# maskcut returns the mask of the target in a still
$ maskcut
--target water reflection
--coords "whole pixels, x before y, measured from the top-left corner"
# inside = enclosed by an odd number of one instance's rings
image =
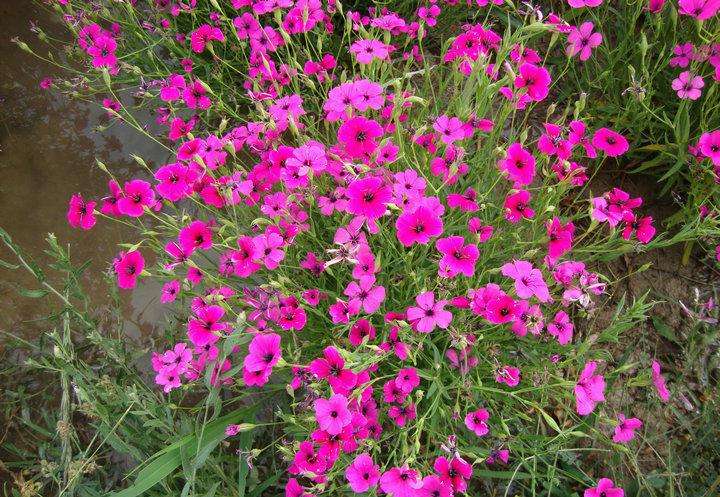
[[[38,85],[42,78],[57,75],[57,69],[32,58],[9,41],[16,35],[42,53],[47,50],[30,31],[30,21],[36,22],[53,37],[66,38],[65,30],[54,18],[55,14],[28,0],[1,0],[0,5],[0,145],[0,225],[30,254],[41,262],[48,262],[44,254],[46,233],[54,232],[60,242],[72,245],[71,253],[76,264],[91,259],[85,283],[98,306],[109,300],[102,276],[117,250],[117,241],[132,240],[132,234],[119,225],[100,220],[93,230],[86,232],[70,229],[65,219],[67,202],[73,192],[82,192],[86,199],[101,197],[107,192],[107,176],[94,165],[96,158],[108,165],[121,181],[143,171],[129,156],[131,152],[145,158],[150,166],[164,160],[165,152],[155,143],[121,123],[110,124],[105,111],[96,106],[70,100],[57,92],[41,90]],[[38,308],[37,302],[18,296],[13,289],[14,284],[36,289],[36,283],[27,275],[0,268],[0,329],[31,338],[45,329],[34,321],[46,314],[46,309]],[[131,336],[150,330],[158,315],[153,306],[157,292],[154,287],[124,297],[127,333]],[[11,256],[4,247],[0,247],[0,258],[11,261]],[[95,127],[113,124],[100,134]]]

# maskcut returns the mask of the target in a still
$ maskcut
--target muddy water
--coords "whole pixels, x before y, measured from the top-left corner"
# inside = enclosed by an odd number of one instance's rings
[[[85,198],[100,198],[107,192],[107,176],[95,166],[96,158],[106,164],[121,181],[141,172],[140,167],[129,158],[130,153],[145,157],[151,165],[165,159],[164,154],[156,144],[120,123],[110,123],[104,111],[97,106],[70,100],[56,91],[40,90],[39,83],[42,78],[56,76],[61,70],[41,62],[19,49],[10,39],[17,36],[44,54],[49,49],[37,40],[30,30],[31,22],[35,22],[53,37],[67,39],[64,29],[55,19],[56,14],[29,0],[0,0],[0,224],[24,249],[41,263],[49,261],[44,254],[46,233],[53,232],[61,243],[70,244],[74,262],[92,261],[84,279],[96,305],[101,306],[107,302],[107,288],[102,277],[117,250],[116,243],[133,239],[130,233],[119,225],[100,219],[94,229],[86,232],[70,228],[65,219],[68,199],[75,192],[81,192]],[[36,320],[47,314],[47,308],[36,301],[18,295],[14,287],[37,288],[37,284],[26,274],[0,268],[0,330],[35,340],[48,327]],[[125,332],[132,336],[149,331],[157,319],[156,288],[141,287],[131,294],[124,294]],[[2,246],[0,250],[0,259],[11,261],[12,255]],[[112,127],[100,133],[95,128],[108,125]],[[5,340],[0,333],[0,349]]]

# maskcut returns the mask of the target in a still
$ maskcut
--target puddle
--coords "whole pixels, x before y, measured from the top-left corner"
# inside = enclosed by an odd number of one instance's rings
[[[48,257],[43,254],[46,234],[52,231],[62,244],[70,244],[72,258],[76,264],[90,260],[84,283],[96,306],[108,301],[107,288],[102,277],[116,252],[118,242],[133,240],[132,233],[120,225],[99,219],[92,231],[80,231],[69,227],[65,218],[69,197],[76,192],[81,192],[85,198],[99,198],[107,193],[107,176],[95,166],[96,158],[106,164],[122,181],[145,171],[129,157],[133,153],[145,158],[150,166],[164,161],[166,154],[157,144],[119,122],[102,132],[97,132],[96,127],[111,124],[105,112],[97,106],[70,99],[53,90],[47,91],[39,88],[39,80],[59,74],[57,69],[33,58],[9,40],[16,36],[42,52],[47,50],[30,31],[30,21],[35,22],[54,38],[68,38],[65,29],[53,18],[56,14],[28,0],[1,0],[0,5],[0,137],[0,224],[22,248],[40,263],[48,263]],[[13,289],[14,284],[37,289],[37,285],[29,275],[0,268],[0,329],[33,340],[46,329],[45,324],[35,321],[48,313],[34,300],[19,296]],[[150,331],[158,317],[156,298],[159,292],[153,285],[124,296],[125,333],[133,337]],[[0,258],[13,263],[12,255],[2,246],[0,250]],[[0,334],[0,350],[4,338]]]

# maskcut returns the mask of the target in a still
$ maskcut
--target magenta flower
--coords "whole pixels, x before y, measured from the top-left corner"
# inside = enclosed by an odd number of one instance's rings
[[[408,394],[414,390],[420,383],[420,377],[419,377],[416,369],[412,367],[407,367],[409,368],[404,368],[399,371],[394,381],[395,385],[405,394]]]
[[[687,15],[699,20],[708,20],[720,11],[720,1],[716,0],[678,0],[679,12],[682,15]]]
[[[652,377],[653,383],[659,396],[663,402],[668,402],[670,398],[670,393],[666,385],[666,381],[661,372],[661,366],[659,362],[653,359],[651,366],[652,372]]]
[[[280,249],[284,244],[283,237],[274,232],[264,235],[260,235],[253,238],[253,242],[256,259],[255,262],[262,263],[267,269],[272,270],[277,268],[285,256],[285,252]]]
[[[363,276],[357,281],[351,281],[345,289],[344,294],[349,297],[348,307],[351,314],[357,314],[361,307],[366,314],[371,314],[377,310],[385,299],[385,288],[382,286],[375,286],[375,277],[371,275],[367,276]]]
[[[559,218],[555,217],[547,224],[548,246],[548,256],[550,260],[555,261],[572,249],[573,241],[573,236],[575,228],[574,224],[570,220],[564,225]]]
[[[593,49],[602,43],[602,34],[593,31],[594,24],[588,21],[581,24],[579,28],[575,26],[568,36],[568,44],[566,52],[569,56],[579,55],[580,61],[586,61],[591,55]]]
[[[594,375],[597,365],[596,361],[590,361],[585,366],[574,389],[576,404],[576,409],[579,414],[584,416],[590,414],[595,408],[598,403],[604,401],[605,381],[603,375]]]
[[[180,290],[180,282],[177,280],[171,280],[163,285],[161,293],[161,303],[169,303],[175,301],[176,298]]]
[[[625,211],[622,217],[624,225],[622,236],[625,240],[629,240],[634,232],[639,242],[645,244],[649,243],[655,234],[656,230],[652,224],[653,218],[650,216],[639,218],[629,211]]]
[[[382,179],[378,177],[370,177],[356,180],[349,184],[346,193],[348,200],[347,209],[350,213],[372,219],[380,218],[385,212],[387,204],[391,201],[392,191],[390,186],[385,185]]]
[[[472,466],[462,459],[458,457],[454,457],[450,460],[443,456],[439,456],[435,461],[433,465],[434,470],[442,482],[449,486],[456,492],[465,493],[467,489],[467,481],[472,477]]]
[[[95,40],[94,44],[87,49],[87,53],[92,56],[92,63],[95,68],[106,68],[113,69],[117,64],[117,58],[115,53],[117,46],[116,41],[110,36],[104,35]]]
[[[705,84],[703,79],[701,76],[695,75],[689,71],[685,71],[680,73],[678,77],[671,82],[672,89],[676,91],[678,98],[682,99],[697,100],[703,92],[701,91]]]
[[[243,365],[245,369],[251,372],[261,371],[267,369],[272,369],[278,362],[281,358],[281,339],[280,335],[273,333],[255,335],[249,345],[248,350],[248,355],[244,358]]]
[[[350,370],[345,368],[345,364],[344,360],[335,347],[329,346],[324,349],[323,354],[324,357],[313,360],[307,369],[318,378],[327,380],[334,392],[339,393],[348,392],[357,385],[357,375]]]
[[[536,163],[535,159],[531,153],[522,147],[520,143],[516,142],[509,146],[505,158],[499,162],[500,170],[505,172],[508,176],[510,180],[514,182],[514,187],[517,187],[529,185],[534,179],[536,170],[535,169]]]
[[[534,296],[541,302],[545,303],[552,300],[547,285],[544,280],[541,271],[533,267],[532,263],[525,261],[513,261],[502,266],[501,271],[504,276],[515,279],[515,289],[518,296],[523,299],[528,299]]]
[[[225,42],[225,37],[223,33],[219,28],[211,26],[207,24],[203,24],[191,33],[190,40],[191,49],[196,53],[202,53],[211,42],[214,41]]]
[[[368,341],[374,340],[376,336],[376,330],[367,319],[360,319],[351,327],[348,339],[352,346],[359,347],[367,336]]]
[[[444,482],[436,475],[429,475],[422,478],[422,487],[415,492],[415,497],[453,497],[454,493],[452,487]]]
[[[552,321],[546,325],[549,334],[557,338],[558,342],[562,345],[568,344],[572,339],[574,327],[568,315],[563,311],[558,311]]]
[[[117,208],[120,213],[132,217],[139,217],[143,215],[144,211],[144,207],[152,207],[155,203],[155,196],[151,186],[148,182],[141,180],[134,179],[125,183],[122,191],[122,195],[117,201]]]
[[[379,466],[375,464],[369,454],[364,453],[357,456],[350,465],[346,468],[345,475],[348,482],[352,490],[356,493],[362,493],[368,491],[370,488],[375,487],[380,479],[380,470]]]
[[[516,88],[525,88],[526,95],[535,101],[541,101],[548,95],[551,78],[549,72],[543,67],[528,63],[523,63],[519,69],[519,74],[515,79],[514,83]]]
[[[505,214],[505,218],[513,224],[518,222],[523,218],[528,219],[534,217],[535,211],[529,207],[529,203],[531,196],[527,190],[521,190],[508,196],[504,202]]]
[[[601,478],[596,487],[586,489],[584,492],[583,497],[624,497],[624,491],[620,488],[614,487],[613,481],[607,478]]]
[[[662,10],[664,6],[666,0],[649,0],[648,3],[648,11],[654,14],[660,13]]]
[[[635,431],[643,426],[642,421],[637,418],[627,418],[622,414],[618,415],[619,422],[616,426],[614,432],[613,441],[616,443],[626,443],[632,440],[635,436]]]
[[[117,276],[118,287],[124,289],[131,289],[135,287],[137,278],[142,272],[144,268],[144,259],[142,255],[139,251],[134,250],[129,252],[121,252],[114,261],[114,270]]]
[[[188,255],[192,254],[196,249],[209,250],[213,246],[212,236],[212,232],[209,225],[202,221],[197,220],[192,222],[187,226],[181,229],[178,237],[178,241],[183,252]]]
[[[329,399],[325,399],[321,398],[316,400],[314,406],[316,419],[321,429],[332,435],[337,435],[341,433],[345,427],[349,425],[352,419],[352,415],[348,408],[348,400],[343,394],[335,394]]]
[[[422,484],[417,471],[409,469],[406,465],[401,467],[394,467],[382,474],[379,482],[381,490],[393,497],[415,497],[418,489],[421,488]]]
[[[390,46],[376,39],[363,39],[354,42],[350,47],[350,52],[354,53],[359,64],[370,64],[375,59],[386,60],[389,56],[390,50]]]
[[[479,251],[476,245],[472,244],[465,244],[465,239],[461,236],[450,236],[452,237],[442,238],[436,241],[436,249],[443,255],[439,263],[439,272],[441,276],[451,278],[461,273],[468,277],[473,277],[475,270],[475,266],[479,256]]]
[[[375,121],[361,116],[357,116],[346,121],[339,127],[337,138],[342,145],[346,153],[352,158],[360,158],[371,155],[377,148],[377,139],[383,135],[382,127]]]
[[[196,80],[184,87],[182,94],[183,100],[186,106],[190,109],[194,109],[205,110],[211,107],[212,103],[210,99],[207,95],[207,89],[200,81]]]
[[[465,426],[479,437],[489,434],[489,429],[487,422],[490,416],[488,410],[481,408],[467,414],[465,418]]]
[[[439,134],[442,141],[447,144],[452,144],[453,142],[461,140],[465,138],[464,123],[456,117],[449,117],[445,115],[442,115],[437,118],[433,124],[433,129]]]
[[[452,313],[444,309],[448,302],[444,300],[435,301],[434,292],[429,291],[419,294],[416,298],[417,307],[410,307],[407,311],[407,318],[413,325],[415,330],[422,333],[430,333],[436,326],[442,329],[447,329],[452,319]]]
[[[517,386],[520,382],[520,369],[512,366],[503,366],[498,369],[496,373],[495,380],[499,383],[504,383],[509,386],[513,387]]]
[[[501,324],[514,321],[517,317],[518,305],[511,297],[503,293],[497,297],[493,298],[487,303],[487,307],[484,316],[488,321],[494,324]]]
[[[215,305],[207,305],[196,310],[196,317],[190,319],[188,323],[188,337],[195,346],[200,347],[214,343],[219,339],[220,332],[224,331],[227,327],[227,323],[220,322],[226,312],[221,306]]]
[[[720,130],[716,130],[711,132],[706,132],[702,134],[698,142],[698,146],[701,153],[712,161],[715,166],[720,166]]]
[[[614,157],[622,155],[629,149],[629,145],[626,139],[620,134],[608,128],[599,128],[594,134],[592,138],[592,145],[596,148],[602,150],[607,156]]]
[[[592,7],[596,7],[602,4],[603,0],[568,0],[568,4],[573,8]]]
[[[428,207],[420,206],[412,210],[403,212],[398,218],[395,223],[397,238],[406,248],[415,243],[423,244],[427,244],[431,238],[442,234],[443,230],[443,222],[441,217]]]
[[[73,194],[70,200],[66,217],[69,225],[75,228],[80,228],[84,230],[90,230],[96,223],[96,219],[94,211],[97,202],[91,201],[86,202],[80,194]]]

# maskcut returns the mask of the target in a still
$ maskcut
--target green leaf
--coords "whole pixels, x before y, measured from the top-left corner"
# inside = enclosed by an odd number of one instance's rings
[[[225,436],[225,427],[229,424],[244,419],[252,413],[256,406],[237,410],[206,424],[203,434],[202,441],[198,445],[198,434],[188,435],[173,443],[149,458],[147,464],[138,474],[133,485],[123,491],[111,493],[108,497],[138,497],[159,483],[179,467],[182,462],[181,451],[185,450],[189,453],[203,452],[209,446],[215,447]]]

